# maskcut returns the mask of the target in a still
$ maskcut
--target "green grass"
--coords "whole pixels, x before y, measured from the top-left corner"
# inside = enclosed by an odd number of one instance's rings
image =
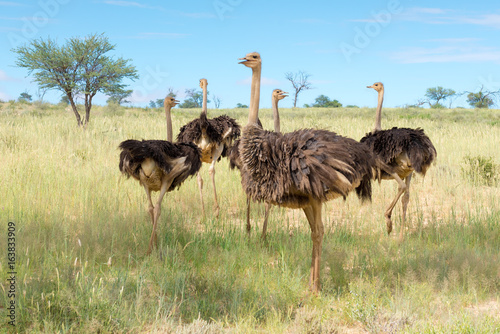
[[[383,127],[423,127],[438,150],[438,160],[424,179],[416,175],[412,181],[406,236],[403,244],[385,234],[384,211],[397,191],[395,182],[374,183],[372,204],[361,206],[355,196],[327,203],[324,207],[325,233],[321,274],[323,289],[319,297],[307,292],[311,245],[309,227],[302,212],[277,208],[271,211],[267,242],[259,240],[263,205],[252,206],[253,229],[250,238],[245,233],[245,199],[237,172],[230,171],[226,159],[216,166],[216,177],[221,213],[219,220],[212,217],[213,196],[206,165],[202,170],[207,217],[202,220],[196,180],[190,179],[177,191],[167,194],[164,200],[159,232],[160,248],[149,257],[145,255],[151,231],[144,190],[136,181],[123,178],[118,169],[118,143],[127,138],[166,138],[164,114],[159,110],[95,107],[89,127],[85,131],[76,128],[73,114],[58,106],[0,103],[1,198],[0,207],[0,249],[6,249],[7,221],[16,221],[17,249],[17,332],[64,333],[170,332],[181,333],[265,332],[284,333],[500,333],[500,193],[497,182],[489,185],[472,182],[462,171],[465,156],[482,156],[499,166],[497,153],[500,140],[499,111],[402,109],[384,109]],[[374,109],[313,109],[281,109],[283,132],[305,127],[324,128],[358,139],[373,127]],[[199,110],[173,110],[174,130],[199,115]],[[246,109],[209,110],[212,116],[227,113],[244,125],[247,115]],[[7,261],[4,255],[0,261],[1,289],[6,291]],[[265,109],[260,114],[265,127],[272,128],[272,111]],[[396,235],[400,232],[400,204],[394,211]],[[8,300],[5,292],[0,299],[2,317]],[[8,332],[10,327],[1,325],[0,332]]]

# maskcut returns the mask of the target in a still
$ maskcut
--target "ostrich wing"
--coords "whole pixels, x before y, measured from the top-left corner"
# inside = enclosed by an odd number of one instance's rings
[[[392,129],[377,131],[373,133],[369,133],[362,138],[361,142],[367,144],[380,159],[385,163],[389,165],[396,163],[396,158],[405,151],[412,165],[416,172],[425,174],[426,170],[435,159],[437,155],[436,150],[429,138],[425,134],[423,130],[419,128],[415,129],[394,127]]]

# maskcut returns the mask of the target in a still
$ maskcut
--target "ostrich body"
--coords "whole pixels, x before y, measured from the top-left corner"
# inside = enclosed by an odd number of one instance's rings
[[[284,134],[264,130],[257,125],[260,92],[261,60],[259,53],[249,53],[241,63],[252,69],[251,104],[248,123],[243,129],[239,149],[241,164],[242,185],[247,195],[252,199],[286,207],[303,209],[310,226],[313,245],[310,281],[313,292],[320,291],[320,264],[324,229],[321,216],[323,202],[339,197],[346,197],[350,191],[355,190],[362,199],[370,199],[372,171],[375,163],[373,156],[368,147],[353,140],[325,130],[304,129]]]
[[[232,146],[234,140],[240,136],[240,127],[233,118],[224,115],[211,119],[207,119],[207,86],[208,84],[206,79],[200,79],[200,86],[203,91],[203,100],[202,111],[200,117],[193,120],[181,128],[177,138],[177,142],[194,142],[201,150],[201,161],[205,163],[210,163],[209,171],[212,181],[214,191],[215,205],[215,216],[218,217],[219,211],[215,181],[215,164],[221,157],[225,157],[229,148]],[[205,215],[202,188],[203,190],[203,181],[198,171],[197,176],[203,215]]]
[[[410,183],[414,171],[424,176],[430,166],[437,156],[437,152],[431,141],[422,129],[399,128],[395,127],[391,129],[381,130],[381,113],[384,95],[384,86],[380,81],[366,88],[374,88],[378,93],[378,103],[374,130],[361,139],[361,142],[366,144],[373,152],[377,161],[377,176],[379,180],[386,179],[393,179],[397,181],[398,185],[398,193],[385,212],[386,225],[388,234],[392,232],[392,212],[399,198],[403,195],[402,202],[403,211],[401,228],[400,233],[400,239],[403,239],[403,233],[407,207],[409,200]]]
[[[278,102],[288,96],[288,93],[283,91],[279,89],[275,89],[272,93],[272,105],[274,125],[274,130],[276,133],[280,133],[280,123],[278,107]],[[230,165],[231,169],[238,168],[236,169],[241,170],[241,160],[239,154],[239,148],[240,140],[238,139],[231,148],[228,155],[230,161]],[[265,214],[261,238],[264,239],[266,238],[267,227],[268,219],[270,211],[271,206],[267,201],[265,204]],[[247,196],[247,214],[246,229],[249,234],[251,230],[250,215],[250,197]],[[257,125],[262,128],[262,124],[258,118]]]
[[[201,166],[201,153],[198,147],[192,143],[172,143],[171,141],[157,140],[137,140],[129,139],[120,143],[119,148],[121,149],[119,167],[120,171],[128,177],[132,177],[140,182],[146,192],[149,204],[148,211],[150,215],[153,227],[148,249],[147,254],[151,253],[153,246],[153,242],[157,247],[157,239],[156,230],[161,211],[161,203],[166,192],[172,191],[181,185],[183,181],[197,173]],[[172,126],[171,122],[170,109],[179,102],[171,97],[167,97],[164,103],[167,122],[167,138],[172,139]],[[155,205],[154,206],[151,196],[151,191],[161,191]]]

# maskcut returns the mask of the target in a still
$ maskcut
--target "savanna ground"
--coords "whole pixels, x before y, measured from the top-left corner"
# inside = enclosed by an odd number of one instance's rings
[[[62,106],[4,103],[0,107],[0,198],[1,298],[2,332],[59,333],[146,333],[500,333],[500,178],[499,174],[500,114],[499,110],[471,110],[385,109],[382,127],[423,127],[437,148],[438,159],[425,178],[413,176],[405,242],[398,243],[401,209],[400,203],[394,211],[395,230],[391,236],[386,236],[383,212],[397,191],[394,181],[373,184],[373,202],[362,206],[354,195],[324,204],[325,232],[321,273],[323,288],[319,297],[308,293],[311,244],[309,228],[303,212],[273,207],[270,217],[267,242],[259,240],[264,205],[253,204],[252,213],[253,230],[249,238],[245,231],[245,199],[238,172],[230,170],[225,158],[216,167],[216,179],[221,208],[219,220],[212,216],[213,197],[207,165],[202,168],[207,216],[202,219],[196,178],[187,180],[179,190],[166,195],[158,229],[160,248],[149,257],[145,255],[151,231],[144,190],[136,181],[122,177],[118,169],[118,143],[127,138],[161,139],[167,137],[163,111],[116,107],[95,107],[87,130],[78,129],[73,115]],[[374,109],[281,109],[283,132],[305,127],[323,128],[357,139],[373,128]],[[10,220],[16,224],[16,328],[7,325],[7,255],[7,224]],[[182,110],[175,108],[173,112],[174,131],[199,114],[199,110]],[[247,109],[209,110],[211,116],[226,113],[244,124],[247,118]],[[272,128],[271,110],[263,109],[260,115],[266,128]]]

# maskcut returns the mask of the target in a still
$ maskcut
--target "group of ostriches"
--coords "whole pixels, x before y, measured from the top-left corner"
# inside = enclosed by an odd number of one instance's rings
[[[241,184],[247,196],[247,228],[250,232],[249,208],[251,200],[266,203],[266,211],[262,233],[265,237],[270,204],[303,210],[310,225],[313,245],[310,278],[310,286],[313,292],[320,291],[320,264],[324,229],[322,219],[322,203],[338,197],[346,197],[353,189],[361,200],[371,200],[371,180],[395,179],[398,184],[398,193],[385,212],[388,234],[392,229],[391,213],[402,194],[403,213],[400,234],[402,239],[411,178],[414,171],[424,174],[436,157],[436,150],[422,129],[394,128],[387,130],[381,130],[381,112],[385,87],[379,82],[369,86],[379,92],[375,128],[358,142],[330,131],[317,129],[303,129],[284,134],[280,132],[278,101],[286,96],[285,91],[273,90],[274,131],[264,130],[258,117],[262,61],[259,53],[253,52],[240,59],[242,64],[252,69],[251,93],[248,123],[241,129],[234,119],[224,115],[210,120],[207,116],[207,79],[200,79],[200,86],[203,90],[203,105],[201,115],[181,128],[176,142],[172,142],[171,108],[180,102],[170,97],[165,98],[164,105],[167,123],[167,140],[126,140],[119,145],[121,150],[119,168],[126,175],[137,179],[146,191],[153,228],[149,244],[148,255],[157,243],[156,231],[164,195],[178,187],[190,176],[197,174],[201,200],[203,206],[202,181],[199,172],[202,162],[209,163],[215,198],[215,216],[219,213],[215,183],[215,164],[221,157],[229,156],[231,167],[237,167],[241,175]],[[155,205],[151,198],[151,191],[161,191]]]

